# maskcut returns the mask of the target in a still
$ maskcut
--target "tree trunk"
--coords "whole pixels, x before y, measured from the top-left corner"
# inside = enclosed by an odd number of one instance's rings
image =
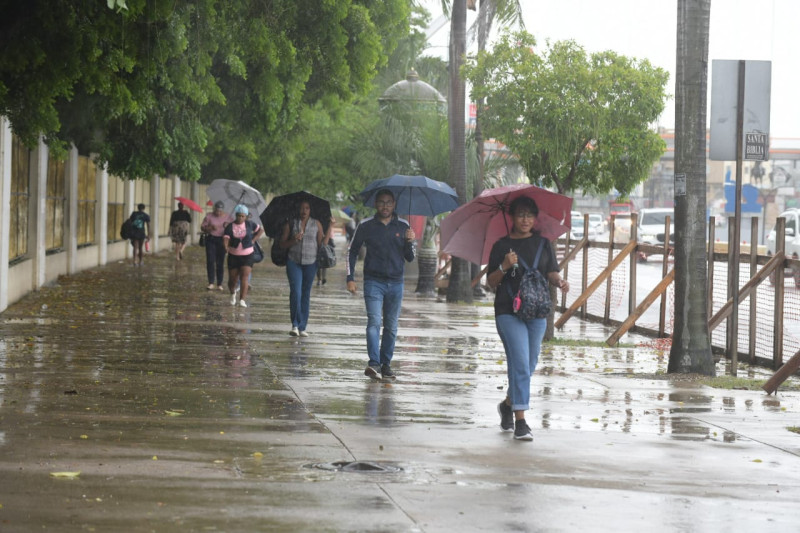
[[[484,141],[481,126],[481,114],[484,101],[482,97],[476,101],[475,134],[475,141],[477,156],[478,167],[476,176],[473,185],[471,198],[475,198],[483,191],[484,185]],[[488,32],[491,26],[491,19],[481,13],[478,19],[478,53],[485,51]],[[481,265],[477,264],[472,264],[471,269],[471,276],[474,280],[480,273],[481,269]],[[479,298],[485,295],[484,291],[480,284],[477,284],[473,290],[473,296]],[[481,10],[489,9],[484,6],[484,3],[492,0],[482,0],[481,5]]]
[[[466,49],[466,0],[454,0],[452,5],[451,20],[450,49],[449,53],[450,91],[448,109],[450,144],[450,179],[458,194],[460,204],[466,203],[467,197],[465,130],[465,84],[460,75],[460,69],[464,60]],[[447,302],[472,301],[470,267],[467,261],[453,257],[447,295]]]
[[[673,339],[667,372],[697,373],[714,376],[715,368],[711,348],[708,320],[706,241],[706,112],[710,0],[678,0],[677,46],[675,150],[675,315]]]

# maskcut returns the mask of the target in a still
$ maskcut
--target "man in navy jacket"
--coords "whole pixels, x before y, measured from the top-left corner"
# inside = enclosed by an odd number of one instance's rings
[[[377,193],[375,202],[376,214],[362,221],[357,228],[349,246],[347,265],[347,290],[355,295],[357,288],[354,278],[355,268],[361,246],[365,244],[367,248],[363,269],[364,281],[364,296],[368,318],[366,331],[369,362],[364,374],[373,379],[394,380],[396,376],[390,367],[395,344],[398,320],[402,303],[404,280],[404,261],[413,262],[415,255],[415,233],[406,220],[399,219],[394,213],[395,201],[393,193],[386,188]],[[380,335],[381,322],[383,322],[383,335]]]

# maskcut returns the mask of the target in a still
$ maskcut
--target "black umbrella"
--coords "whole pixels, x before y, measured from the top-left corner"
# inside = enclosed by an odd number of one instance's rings
[[[331,213],[330,202],[305,191],[299,191],[273,198],[267,207],[260,216],[266,234],[273,239],[279,236],[284,225],[290,220],[298,217],[298,209],[301,202],[308,202],[311,209],[311,217],[321,222],[324,231],[326,234],[330,225]]]

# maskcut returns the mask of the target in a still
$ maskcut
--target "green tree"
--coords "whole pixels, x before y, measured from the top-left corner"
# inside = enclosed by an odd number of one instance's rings
[[[679,0],[677,14],[676,124],[675,129],[675,173],[685,175],[685,191],[675,190],[675,321],[668,367],[668,372],[688,372],[715,376],[715,368],[708,325],[706,226],[706,113],[710,0]]]
[[[607,51],[589,55],[573,41],[550,43],[542,54],[537,53],[535,39],[526,31],[504,36],[491,52],[483,52],[463,70],[473,86],[472,97],[486,99],[486,107],[482,110],[483,126],[487,134],[501,141],[516,155],[531,180],[542,186],[555,188],[562,193],[581,189],[585,192],[603,194],[615,188],[625,195],[646,178],[652,165],[664,151],[664,143],[650,126],[663,110],[668,73],[644,60],[638,61]]]
[[[266,5],[258,0],[174,2],[157,2],[153,0],[48,2],[27,3],[4,0],[0,32],[0,112],[10,118],[13,130],[31,146],[41,133],[55,150],[72,141],[83,151],[96,152],[111,172],[129,177],[176,173],[189,179],[231,177],[253,182],[277,167],[282,153],[293,146],[291,134],[303,109],[320,102],[332,108],[370,91],[373,75],[408,28],[409,4],[404,0],[275,0]]]

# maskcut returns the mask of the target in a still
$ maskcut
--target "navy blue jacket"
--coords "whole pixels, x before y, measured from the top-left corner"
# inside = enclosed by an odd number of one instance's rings
[[[416,246],[415,241],[406,241],[405,234],[410,227],[407,221],[398,218],[395,214],[388,224],[384,224],[374,217],[365,218],[357,228],[350,243],[346,267],[347,281],[353,281],[356,263],[361,246],[366,244],[367,248],[363,269],[364,279],[370,279],[382,281],[402,281],[404,272],[404,260],[410,262],[414,260]]]

